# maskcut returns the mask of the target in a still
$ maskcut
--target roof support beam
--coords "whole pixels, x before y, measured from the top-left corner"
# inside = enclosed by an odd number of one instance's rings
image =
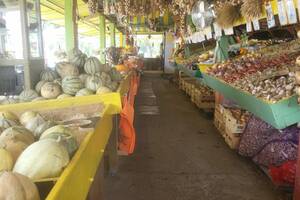
[[[76,20],[76,14],[77,0],[64,0],[65,2],[65,34],[66,46],[66,50],[69,51],[74,48],[78,48],[78,28]]]
[[[114,47],[116,46],[116,42],[115,37],[116,39],[115,34],[115,24],[114,23],[110,23],[109,30],[110,28],[110,34],[111,46]]]

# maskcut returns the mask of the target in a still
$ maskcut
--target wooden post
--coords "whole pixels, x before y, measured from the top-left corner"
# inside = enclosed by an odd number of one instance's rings
[[[105,61],[105,56],[104,52],[106,47],[106,28],[105,17],[102,15],[100,15],[99,20],[99,24],[100,40],[100,60],[102,64],[105,64],[106,60]]]
[[[65,0],[65,31],[66,49],[67,51],[71,50],[74,48],[78,48],[78,35],[76,18],[76,14],[77,0]]]
[[[109,30],[110,28],[110,34],[111,46],[114,47],[116,46],[115,33],[115,24],[114,23],[110,23]]]

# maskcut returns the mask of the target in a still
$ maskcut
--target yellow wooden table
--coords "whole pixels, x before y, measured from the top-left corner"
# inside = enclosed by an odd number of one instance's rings
[[[71,109],[78,106],[81,106],[97,104],[103,104],[104,108],[102,113],[100,113],[101,117],[97,123],[94,131],[86,136],[79,148],[64,171],[58,179],[48,179],[55,184],[45,199],[50,200],[81,200],[86,199],[93,181],[99,165],[104,155],[104,152],[110,137],[113,127],[113,116],[119,113],[122,108],[121,101],[121,97],[127,93],[130,87],[131,75],[130,73],[121,83],[117,92],[100,95],[94,95],[81,97],[69,98],[57,100],[49,100],[36,102],[5,105],[0,106],[0,111],[10,111],[18,115],[29,110],[35,111],[56,110],[69,108]]]

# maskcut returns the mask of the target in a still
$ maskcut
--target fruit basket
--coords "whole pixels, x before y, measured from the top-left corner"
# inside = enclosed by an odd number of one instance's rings
[[[215,90],[223,94],[227,98],[234,101],[240,105],[240,106],[249,111],[258,117],[267,122],[277,129],[282,129],[296,123],[300,121],[300,106],[298,105],[296,96],[292,96],[291,98],[281,100],[275,103],[268,102],[262,99],[257,98],[249,93],[239,90],[226,83],[225,82],[203,73],[204,83]]]

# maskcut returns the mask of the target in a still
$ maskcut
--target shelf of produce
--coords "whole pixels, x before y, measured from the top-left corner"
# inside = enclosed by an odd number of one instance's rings
[[[205,73],[210,66],[211,68],[214,64],[203,63],[199,63],[198,66],[199,69],[201,73]]]
[[[100,117],[98,121],[95,124],[94,130],[86,134],[79,148],[67,166],[59,177],[36,180],[34,181],[39,185],[47,185],[46,188],[53,186],[48,194],[46,198],[47,200],[68,199],[86,199],[91,185],[98,168],[99,164],[103,157],[105,148],[109,140],[113,127],[113,116],[121,112],[122,106],[121,101],[121,97],[129,91],[132,75],[130,72],[122,81],[117,91],[115,92],[99,95],[95,95],[79,97],[60,99],[49,100],[5,105],[0,106],[0,111],[9,111],[19,116],[26,111],[35,111],[41,113],[68,113],[72,112],[79,113],[86,108],[90,110],[94,108],[94,112],[98,112],[98,108],[102,106],[101,113],[97,113]],[[45,191],[41,191],[44,196]]]
[[[270,103],[254,96],[250,94],[239,90],[220,80],[208,75],[203,73],[204,83],[213,89],[223,94],[225,98],[232,100],[239,104],[240,106],[249,111],[258,117],[267,122],[277,129],[282,129],[296,123],[300,121],[300,107],[297,102],[297,98],[294,96],[288,99],[282,100],[276,103]]]

